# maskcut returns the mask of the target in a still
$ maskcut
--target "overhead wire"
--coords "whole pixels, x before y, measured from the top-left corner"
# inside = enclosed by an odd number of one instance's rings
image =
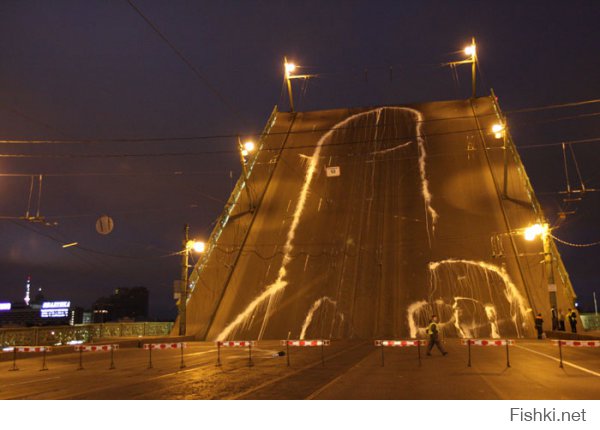
[[[169,47],[194,74],[222,103],[232,113],[239,118],[240,117],[239,112],[225,97],[198,69],[165,35],[154,22],[153,22],[136,6],[132,0],[126,0],[131,7],[151,28]]]

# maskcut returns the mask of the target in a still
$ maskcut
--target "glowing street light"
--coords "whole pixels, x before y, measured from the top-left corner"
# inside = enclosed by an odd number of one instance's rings
[[[250,154],[254,152],[256,148],[256,144],[251,140],[247,140],[243,143],[238,135],[238,147],[240,156],[240,160],[244,177],[245,185],[251,213],[254,209],[253,202],[250,190],[249,183],[249,177],[248,170],[246,164],[246,159]]]
[[[175,291],[179,290],[179,336],[185,336],[186,332],[187,301],[189,294],[189,256],[192,250],[196,252],[201,253],[205,251],[205,243],[201,241],[191,240],[189,238],[189,225],[185,223],[184,230],[183,249],[181,252],[182,257],[181,264],[181,280],[175,284],[179,284],[179,288],[176,288]]]
[[[494,124],[492,127],[492,133],[494,133],[495,138],[498,139],[502,138],[504,135],[505,130],[505,126],[502,124]]]
[[[475,40],[473,36],[471,45],[465,47],[463,52],[471,58],[464,60],[451,62],[445,64],[454,67],[463,64],[472,64],[472,97],[475,98],[476,96],[476,67],[478,59],[477,54],[477,50]]]
[[[476,54],[476,48],[475,44],[473,44],[468,46],[464,49],[464,53],[469,56],[473,58]]]
[[[524,231],[524,238],[528,241],[532,241],[536,239],[539,235],[544,241],[549,231],[549,227],[547,223],[541,224],[538,223],[528,227]]]
[[[524,238],[528,241],[532,241],[539,237],[541,238],[543,245],[544,257],[544,261],[546,269],[549,296],[550,304],[552,311],[553,329],[557,321],[556,322],[557,313],[557,287],[555,281],[553,266],[553,258],[551,250],[550,233],[551,229],[547,223],[537,223],[524,229]]]
[[[294,113],[294,108],[292,92],[291,81],[293,79],[307,79],[312,77],[316,75],[300,74],[302,75],[293,74],[299,66],[293,63],[288,63],[287,59],[288,58],[284,57],[284,75],[287,86],[290,103],[290,111]]]

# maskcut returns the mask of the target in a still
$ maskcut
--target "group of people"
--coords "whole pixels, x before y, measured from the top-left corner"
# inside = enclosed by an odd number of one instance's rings
[[[575,309],[569,308],[566,315],[560,308],[557,313],[555,309],[552,309],[552,330],[566,331],[565,319],[568,319],[572,333],[577,333],[577,313]],[[543,339],[543,323],[544,321],[541,313],[538,313],[535,318],[535,326],[538,335],[538,339]]]

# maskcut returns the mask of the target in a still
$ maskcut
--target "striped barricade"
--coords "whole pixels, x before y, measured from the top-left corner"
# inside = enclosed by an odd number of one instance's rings
[[[216,343],[217,349],[217,361],[216,366],[219,367],[222,365],[221,360],[221,348],[225,347],[226,348],[248,348],[248,367],[253,367],[252,354],[252,347],[256,345],[256,341],[218,341],[214,343]]]
[[[301,339],[297,340],[289,340],[281,340],[280,342],[281,346],[286,346],[287,366],[290,367],[290,356],[289,347],[321,347],[321,358],[322,366],[324,366],[324,346],[330,346],[331,341],[327,339],[305,340]]]
[[[515,341],[511,339],[461,339],[461,345],[468,345],[468,367],[471,367],[471,345],[478,346],[506,346],[506,359],[507,367],[511,367],[509,357],[509,346],[515,344]]]
[[[563,361],[562,346],[577,347],[600,347],[600,340],[553,340],[553,343],[558,345],[559,351],[560,364],[559,367],[563,369]]]
[[[147,344],[143,344],[143,349],[144,349],[149,351],[149,361],[147,369],[153,369],[152,358],[152,350],[161,350],[180,349],[181,352],[180,357],[180,369],[185,368],[184,357],[184,351],[187,347],[187,343],[183,342],[178,342],[174,343],[165,343]]]
[[[46,353],[52,351],[52,348],[48,346],[14,346],[3,349],[6,352],[13,352],[13,365],[10,371],[15,371],[19,370],[16,364],[17,357],[17,353],[42,353],[42,368],[39,370],[42,371],[48,370],[46,364]]]
[[[417,351],[419,366],[422,364],[421,359],[421,354],[420,347],[427,344],[427,340],[411,339],[406,340],[375,340],[374,345],[381,348],[381,362],[382,368],[385,364],[384,355],[384,351],[385,347],[410,347],[417,346]]]
[[[120,349],[118,344],[92,345],[81,345],[75,345],[74,350],[79,353],[79,366],[76,370],[83,370],[83,352],[110,352],[110,363],[109,370],[115,369],[114,358],[114,351]]]

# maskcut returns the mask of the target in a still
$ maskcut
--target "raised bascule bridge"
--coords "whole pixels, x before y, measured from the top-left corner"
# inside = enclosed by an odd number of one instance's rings
[[[521,338],[534,336],[533,315],[541,312],[549,327],[553,300],[561,310],[572,306],[575,295],[553,239],[526,241],[523,229],[545,219],[508,130],[492,131],[493,124],[506,124],[494,94],[487,97],[409,105],[289,113],[273,110],[260,140],[219,219],[203,255],[192,271],[186,321],[187,334],[202,340],[313,338],[362,339],[424,337],[430,314],[438,314],[445,337]]]

